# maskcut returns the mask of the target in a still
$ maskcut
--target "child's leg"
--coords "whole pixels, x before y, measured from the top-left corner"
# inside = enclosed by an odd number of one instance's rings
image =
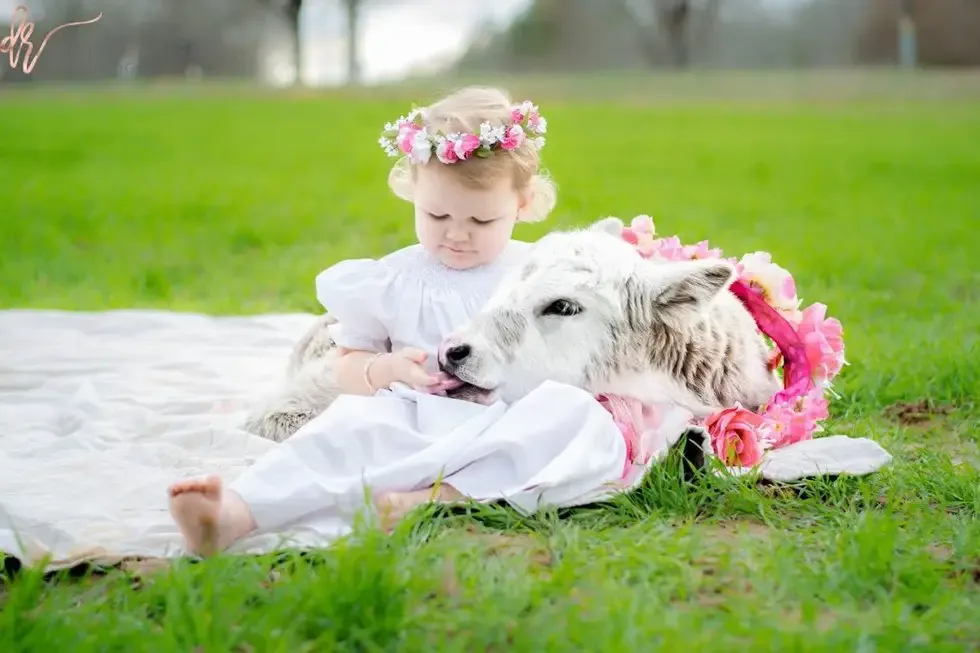
[[[460,500],[465,497],[451,486],[442,482],[437,489],[433,487],[410,492],[391,492],[379,494],[374,502],[379,516],[382,528],[389,530],[406,515],[419,506],[432,502],[451,502]]]
[[[245,501],[235,491],[223,489],[220,477],[211,475],[205,478],[190,479],[177,482],[170,486],[169,491],[171,513],[186,541],[188,549],[197,555],[208,556],[223,550],[256,528],[256,523]]]
[[[258,527],[248,506],[241,496],[233,490],[224,489],[220,478],[216,476],[209,477],[185,480],[172,484],[169,490],[171,512],[191,552],[203,556],[210,556],[222,551]],[[430,488],[409,492],[392,492],[379,494],[375,501],[382,528],[390,531],[395,524],[416,508],[430,502],[453,502],[465,497],[450,486],[443,483],[438,489]]]
[[[220,551],[255,530],[271,532],[305,519],[313,531],[327,539],[335,537],[365,506],[365,486],[415,484],[414,474],[422,473],[409,466],[399,469],[406,459],[433,446],[433,434],[418,429],[416,400],[402,397],[377,397],[341,395],[328,409],[302,427],[296,434],[259,458],[225,488],[217,477],[179,482],[170,487],[171,511],[191,550],[204,556]],[[433,489],[417,492],[373,497],[375,506],[397,521],[413,508],[432,499]],[[460,494],[444,486],[434,496],[445,501],[460,498]],[[455,418],[460,423],[475,416],[469,413]],[[440,430],[449,429],[449,424],[441,424]],[[371,480],[380,474],[384,481]]]

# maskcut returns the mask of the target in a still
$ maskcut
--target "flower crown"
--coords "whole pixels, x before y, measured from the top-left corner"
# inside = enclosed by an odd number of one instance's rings
[[[432,131],[427,122],[426,109],[415,109],[406,116],[402,116],[394,123],[386,123],[379,143],[389,157],[407,155],[412,163],[427,163],[433,154],[444,164],[450,164],[469,159],[474,156],[485,158],[492,156],[496,150],[514,150],[528,142],[540,149],[544,146],[547,121],[538,111],[538,107],[528,100],[511,109],[510,124],[494,125],[486,121],[481,124],[479,133],[469,133]]]
[[[761,333],[774,343],[769,366],[782,375],[783,387],[757,412],[736,404],[695,422],[709,433],[714,452],[729,466],[751,467],[759,463],[766,450],[779,448],[810,439],[822,429],[820,423],[829,416],[828,393],[832,395],[831,382],[846,364],[841,322],[826,315],[826,304],[814,303],[802,309],[794,279],[789,272],[773,262],[769,253],[761,251],[726,259],[735,265],[737,277],[730,288],[752,315]],[[708,240],[686,246],[675,236],[657,239],[653,221],[648,215],[634,217],[630,226],[622,225],[621,237],[634,246],[642,258],[662,261],[723,258],[721,250],[709,247]]]

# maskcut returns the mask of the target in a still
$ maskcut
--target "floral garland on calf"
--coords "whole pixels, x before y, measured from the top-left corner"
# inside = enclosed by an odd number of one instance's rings
[[[828,417],[829,402],[827,395],[832,393],[831,383],[846,363],[840,320],[827,316],[827,307],[820,302],[801,308],[794,279],[788,271],[773,262],[769,253],[761,251],[747,254],[740,259],[728,258],[735,266],[738,277],[730,288],[752,314],[760,330],[774,345],[770,366],[781,373],[784,389],[776,393],[758,413],[736,404],[696,422],[708,432],[716,455],[729,466],[751,467],[760,462],[765,452],[808,440],[822,430],[821,422]],[[641,214],[622,229],[622,238],[635,246],[640,255],[647,259],[669,261],[723,258],[721,250],[709,247],[708,240],[685,246],[677,236],[657,238],[653,219]]]

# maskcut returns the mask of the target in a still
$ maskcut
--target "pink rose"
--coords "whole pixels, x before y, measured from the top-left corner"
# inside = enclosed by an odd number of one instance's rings
[[[421,129],[413,123],[405,123],[400,127],[398,136],[396,141],[399,148],[406,154],[411,154],[413,147],[413,142],[415,135]]]
[[[622,231],[622,238],[631,244],[635,245],[639,243],[639,238],[636,232],[630,227],[624,227]]]
[[[512,122],[517,123],[521,123],[524,119],[524,115],[519,107],[512,108],[511,117]]]
[[[714,451],[729,466],[735,465],[750,467],[760,462],[763,454],[763,431],[767,425],[763,417],[736,404],[736,407],[725,409],[712,415],[705,421],[705,427],[709,433]]]
[[[459,159],[468,159],[476,149],[480,147],[481,142],[479,136],[471,133],[467,133],[462,135],[456,142],[454,148],[455,153]]]
[[[457,161],[458,157],[455,151],[455,142],[447,138],[441,142],[437,148],[437,155],[444,163],[452,163]]]
[[[455,143],[447,138],[440,142],[436,149],[436,155],[441,162],[448,164],[456,162],[458,158],[454,149]]]
[[[844,351],[841,322],[834,318],[826,319],[826,305],[819,303],[813,303],[802,312],[798,332],[805,347],[807,359],[811,367],[814,382],[819,384],[835,377],[844,364]]]
[[[509,127],[505,133],[505,137],[500,142],[501,147],[506,150],[512,150],[517,148],[523,142],[525,134],[523,128],[519,125],[516,124]]]

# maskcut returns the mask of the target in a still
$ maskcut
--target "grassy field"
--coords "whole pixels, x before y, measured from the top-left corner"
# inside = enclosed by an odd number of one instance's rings
[[[668,471],[655,473],[640,491],[612,505],[525,520],[501,508],[460,515],[429,509],[388,537],[369,532],[317,555],[183,561],[168,569],[117,571],[103,577],[47,580],[27,571],[0,590],[0,651],[607,650],[675,650],[698,644],[716,649],[839,651],[962,650],[980,645],[980,264],[980,101],[732,102],[645,103],[636,95],[592,104],[555,92],[534,97],[550,121],[546,164],[561,187],[558,207],[550,223],[519,228],[518,237],[532,241],[550,228],[582,224],[604,215],[652,214],[660,231],[692,242],[706,237],[732,255],[763,248],[796,274],[804,302],[821,301],[844,323],[849,365],[840,378],[831,431],[877,438],[896,456],[894,465],[872,478],[811,482],[800,488],[753,488],[712,479],[685,487]],[[0,307],[96,309],[147,307],[220,313],[317,311],[312,277],[343,256],[374,256],[412,242],[411,208],[390,195],[384,181],[389,162],[375,144],[382,124],[406,111],[405,101],[359,94],[85,93],[2,94]]]

